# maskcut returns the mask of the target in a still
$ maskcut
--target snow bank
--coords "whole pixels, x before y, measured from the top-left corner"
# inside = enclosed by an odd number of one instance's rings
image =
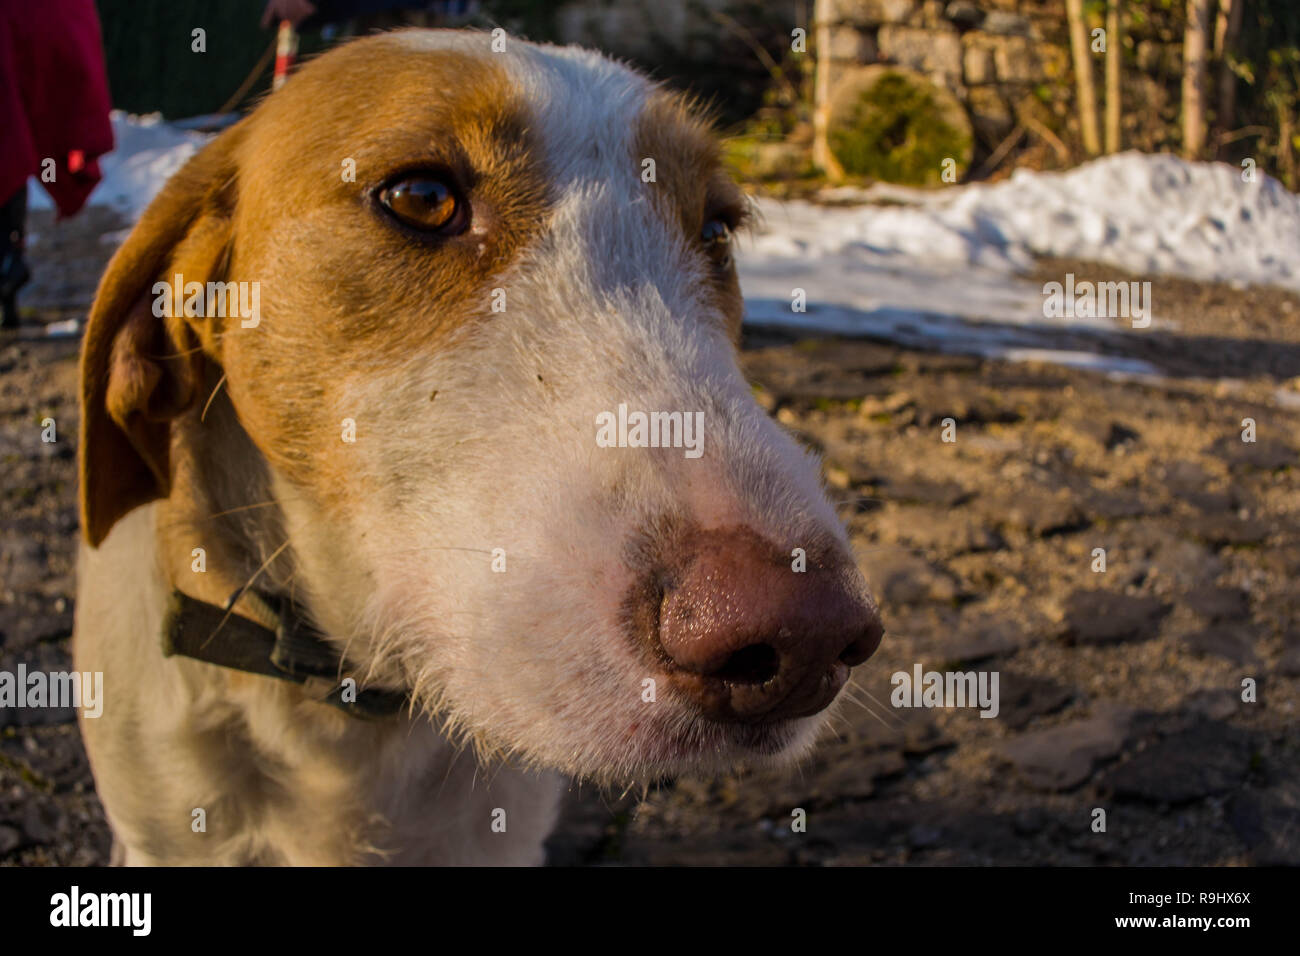
[[[1052,343],[1064,329],[1082,327],[1113,334],[1120,330],[1112,319],[1045,319],[1042,288],[1016,278],[1039,254],[1093,260],[1139,276],[1171,274],[1195,279],[1267,284],[1300,290],[1300,198],[1257,169],[1255,182],[1243,182],[1242,170],[1222,164],[1190,163],[1172,156],[1130,152],[1100,159],[1064,173],[1018,172],[1001,184],[957,186],[936,192],[887,187],[858,192],[864,204],[828,207],[802,202],[759,202],[763,222],[738,259],[750,322],[802,326],[811,329],[875,335],[908,344],[1007,357],[1053,358]],[[1128,372],[1148,371],[1135,362],[1096,357],[1095,366]],[[1084,354],[1062,346],[1053,360],[1080,365]],[[808,312],[791,312],[793,289],[806,290]]]
[[[891,188],[864,193],[902,204],[821,209],[818,236],[807,238],[810,255],[839,251],[856,242],[873,251],[1013,270],[1027,268],[1035,254],[1095,260],[1139,274],[1157,273],[1204,279],[1277,285],[1300,290],[1300,198],[1262,171],[1254,170],[1255,182],[1243,182],[1243,169],[1222,164],[1188,162],[1173,156],[1130,152],[1099,159],[1062,174],[1018,170],[1009,181],[994,185],[968,185],[935,192]],[[769,214],[777,203],[763,204]]]

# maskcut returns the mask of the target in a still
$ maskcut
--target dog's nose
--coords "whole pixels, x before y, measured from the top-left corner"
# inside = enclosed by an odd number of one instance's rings
[[[857,569],[847,558],[831,552],[826,556],[807,555],[805,568],[797,571],[798,558],[787,556],[749,529],[744,527],[696,533],[689,541],[681,568],[665,578],[658,630],[659,646],[674,665],[674,683],[712,719],[760,722],[811,715],[827,707],[846,682],[851,668],[867,659],[878,648],[883,632],[878,612]]]

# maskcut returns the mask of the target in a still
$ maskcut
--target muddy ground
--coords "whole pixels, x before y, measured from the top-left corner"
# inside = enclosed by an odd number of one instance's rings
[[[771,330],[748,334],[743,361],[764,406],[820,453],[862,567],[880,598],[888,631],[880,652],[858,672],[830,733],[813,758],[794,770],[665,783],[642,798],[575,788],[550,853],[555,864],[1300,864],[1300,297],[1274,290],[1156,279],[1156,311],[1180,327],[1056,335],[1057,342],[1150,361],[1168,374],[1162,379],[1120,378],[1064,368],[921,352],[870,341],[817,339]],[[68,667],[75,549],[75,341],[0,340],[0,495],[0,669]],[[103,864],[110,842],[71,712],[0,711],[0,864]],[[104,219],[76,229],[38,223],[30,323],[83,313],[107,248],[97,235],[121,225]],[[893,708],[890,675],[922,667],[998,672],[1001,712],[986,720],[975,710]],[[1043,262],[1040,277],[1123,278],[1083,263]],[[45,418],[56,420],[57,442],[40,440]],[[1241,441],[1245,418],[1256,421],[1256,442]],[[794,810],[806,811],[806,832],[792,831]],[[1105,832],[1095,832],[1096,809],[1105,810]],[[941,440],[950,417],[956,441]]]

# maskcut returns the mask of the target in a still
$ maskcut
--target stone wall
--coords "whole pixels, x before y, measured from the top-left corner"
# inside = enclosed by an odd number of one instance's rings
[[[1059,83],[1068,82],[1070,67],[1063,6],[1059,3],[1010,0],[831,0],[819,5],[829,51],[827,89],[832,95],[838,77],[861,64],[888,63],[912,69],[957,96],[967,109],[979,139],[990,149],[1015,126],[1016,108],[1033,92],[1051,99]]]

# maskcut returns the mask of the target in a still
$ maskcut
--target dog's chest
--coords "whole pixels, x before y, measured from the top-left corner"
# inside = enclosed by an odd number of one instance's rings
[[[395,717],[369,723],[303,697],[295,685],[182,657],[163,658],[158,638],[166,592],[154,550],[152,506],[130,515],[98,551],[82,551],[74,653],[78,669],[104,673],[105,701],[102,717],[81,721],[98,788],[127,863],[330,865],[364,863],[536,864],[543,861],[542,844],[553,825],[563,787],[561,777],[479,765],[472,752],[456,748],[425,718]]]

